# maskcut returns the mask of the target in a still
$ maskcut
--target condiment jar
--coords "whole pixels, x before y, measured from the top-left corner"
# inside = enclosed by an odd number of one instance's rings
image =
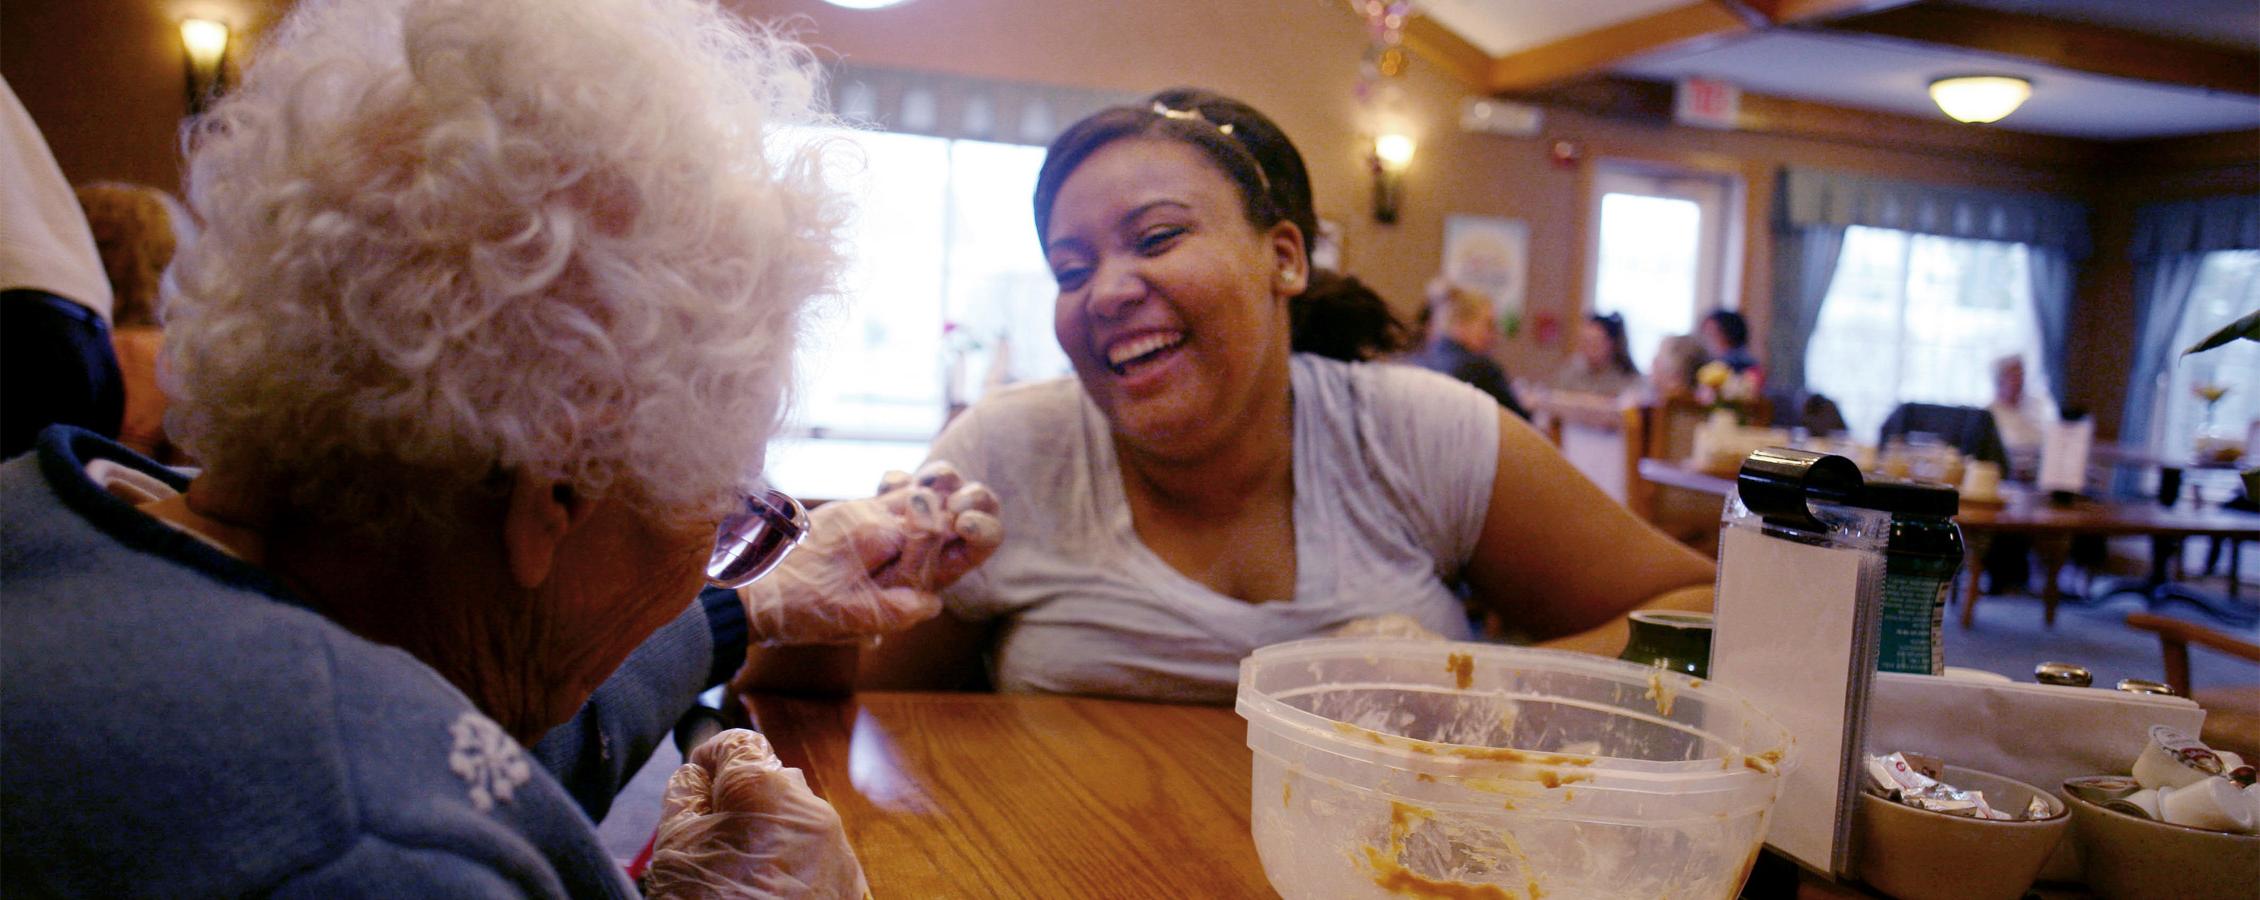
[[[1699,678],[1707,678],[1713,623],[1713,617],[1708,613],[1642,610],[1628,614],[1630,637],[1620,659],[1648,666],[1660,667]]]
[[[1851,505],[1892,513],[1891,533],[1887,543],[1883,605],[1879,635],[1878,671],[1936,675],[1943,673],[1943,620],[1946,596],[1965,557],[1961,534],[1953,519],[1960,505],[1955,488],[1935,483],[1876,479],[1867,481]]]

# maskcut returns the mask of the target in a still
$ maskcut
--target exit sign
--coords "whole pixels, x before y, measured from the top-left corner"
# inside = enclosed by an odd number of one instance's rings
[[[1677,122],[1694,126],[1729,130],[1735,128],[1739,107],[1740,89],[1727,82],[1698,78],[1684,78],[1677,83],[1674,117]]]

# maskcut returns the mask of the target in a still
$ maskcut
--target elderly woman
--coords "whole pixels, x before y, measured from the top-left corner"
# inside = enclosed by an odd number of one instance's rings
[[[1339,276],[1312,272],[1306,245],[1312,204],[1299,156],[1277,127],[1252,108],[1209,93],[1179,92],[1150,105],[1104,110],[1074,125],[1052,144],[1035,191],[1035,222],[1059,289],[1054,326],[1077,377],[1013,388],[982,401],[943,432],[933,452],[998,485],[1013,542],[945,594],[948,614],[887,640],[864,658],[864,685],[959,685],[986,677],[996,688],[1218,703],[1232,699],[1238,661],[1257,646],[1393,621],[1458,639],[1471,633],[1460,590],[1531,639],[1580,635],[1644,603],[1706,607],[1713,568],[1607,499],[1530,428],[1483,393],[1433,372],[1306,352],[1374,346],[1373,319],[1312,289]]]
[[[164,342],[158,312],[159,281],[179,242],[187,217],[176,213],[177,203],[163,191],[139,185],[103,182],[77,187],[75,194],[86,215],[115,303],[111,336],[124,386],[124,412],[118,435],[119,442],[142,455],[172,463],[178,456],[163,432],[163,417],[167,402],[157,383],[157,359]]]
[[[945,545],[959,499],[922,488],[807,514],[758,485],[764,444],[781,414],[802,306],[834,277],[836,210],[811,158],[764,158],[770,126],[808,114],[806,51],[732,21],[701,0],[342,0],[298,3],[236,90],[195,126],[187,172],[204,233],[175,263],[168,348],[176,437],[209,467],[193,483],[82,430],[49,429],[35,456],[0,467],[5,703],[5,878],[10,894],[635,896],[589,824],[697,694],[739,668],[748,640],[848,637],[899,609],[932,610],[932,589],[981,551]],[[749,731],[702,745],[670,786],[648,884],[655,895],[712,890],[796,896],[859,897],[863,879],[832,812]]]

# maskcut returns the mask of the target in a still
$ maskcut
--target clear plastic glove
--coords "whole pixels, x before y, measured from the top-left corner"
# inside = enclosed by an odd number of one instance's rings
[[[904,630],[941,612],[938,592],[984,561],[1003,540],[996,496],[979,483],[965,483],[944,463],[935,463],[876,498],[828,503],[812,511],[810,536],[776,570],[738,591],[747,611],[752,640],[769,645],[848,643]]]
[[[663,812],[646,878],[647,896],[655,898],[794,897],[859,899],[867,892],[865,879],[835,809],[809,789],[800,770],[782,767],[763,735],[742,729],[729,729],[700,745],[670,779],[663,797]]]

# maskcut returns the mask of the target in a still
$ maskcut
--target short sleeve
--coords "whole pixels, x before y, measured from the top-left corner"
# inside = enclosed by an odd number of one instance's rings
[[[1355,364],[1347,366],[1351,388],[1356,396],[1360,437],[1382,483],[1418,541],[1432,552],[1443,575],[1455,575],[1472,556],[1487,516],[1498,463],[1500,407],[1491,397],[1454,379],[1417,367],[1388,364]]]

